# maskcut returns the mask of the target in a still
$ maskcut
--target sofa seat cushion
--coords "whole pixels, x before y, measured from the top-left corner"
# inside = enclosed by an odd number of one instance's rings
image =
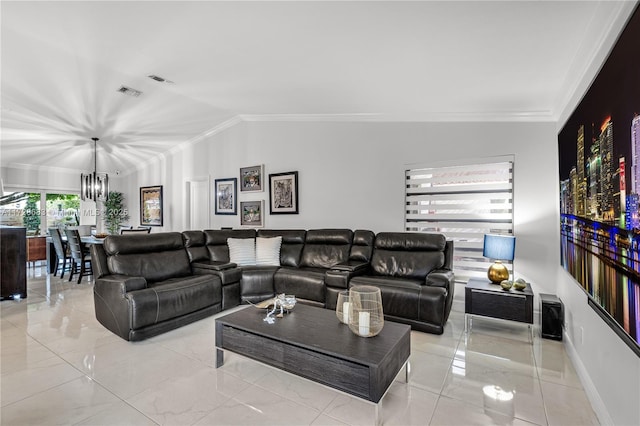
[[[241,300],[245,301],[249,301],[253,303],[272,297],[274,293],[274,276],[279,267],[277,266],[254,265],[250,266],[243,266],[240,268],[242,272],[241,281]]]
[[[379,276],[354,276],[350,282],[350,287],[357,285],[368,285],[381,286],[394,287],[402,289],[408,289],[418,291],[424,285],[424,281],[415,279]]]
[[[191,277],[181,278],[174,278],[164,281],[150,284],[148,288],[129,292],[125,297],[130,301],[132,329],[138,329],[155,324],[197,311],[222,302],[221,282],[219,278],[213,275],[196,275]]]
[[[294,295],[298,298],[325,304],[325,284],[324,280],[326,272],[325,268],[296,268],[282,267],[276,273],[274,279],[275,294],[285,293]]]
[[[397,316],[412,319],[419,319],[419,302],[421,290],[423,286],[419,280],[385,277],[365,276],[353,277],[350,283],[350,288],[357,285],[371,285],[380,288],[383,304],[383,311],[385,315]]]

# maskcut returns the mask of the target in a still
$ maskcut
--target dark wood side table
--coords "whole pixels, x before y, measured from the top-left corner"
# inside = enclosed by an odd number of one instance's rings
[[[0,275],[0,300],[19,300],[27,297],[26,272],[26,229],[23,227],[10,227],[0,226],[0,262],[2,269]]]
[[[35,261],[45,260],[47,259],[46,252],[46,236],[28,236],[27,239],[27,262],[31,263],[35,266]]]
[[[481,316],[524,323],[528,324],[530,340],[532,343],[533,339],[531,324],[533,324],[533,304],[534,294],[529,285],[523,291],[519,291],[512,288],[508,292],[499,285],[491,283],[489,280],[481,278],[470,278],[465,289],[465,332],[470,332],[472,325],[472,315]]]

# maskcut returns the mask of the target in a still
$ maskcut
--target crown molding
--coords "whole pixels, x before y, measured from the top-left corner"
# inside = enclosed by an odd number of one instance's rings
[[[498,111],[476,112],[441,112],[406,114],[370,113],[336,114],[242,114],[238,116],[245,122],[398,122],[402,123],[413,122],[479,122],[483,121],[496,122],[545,122],[554,120],[552,111],[548,110],[541,111]]]
[[[150,165],[158,162],[167,157],[182,151],[196,144],[206,138],[220,133],[242,122],[240,116],[236,115],[224,121],[194,137],[178,144],[164,153],[158,154],[151,157],[147,160],[138,164],[134,169],[120,175],[125,177],[137,171],[141,171]]]
[[[196,144],[206,138],[220,133],[242,122],[241,115],[236,115],[220,123],[206,131],[174,147],[167,152],[169,154],[173,154],[182,151],[187,148]]]
[[[382,115],[378,113],[359,113],[337,114],[293,114],[241,114],[237,116],[244,122],[339,122],[362,121],[378,121]]]
[[[143,162],[139,163],[135,168],[125,173],[121,173],[121,177],[125,177],[137,171],[141,171],[149,166],[186,149],[208,138],[244,122],[319,122],[386,123],[452,122],[544,122],[555,121],[550,110],[541,111],[499,111],[477,112],[447,112],[408,114],[362,113],[332,114],[238,114],[222,122],[202,133],[177,145],[164,153],[156,155]]]

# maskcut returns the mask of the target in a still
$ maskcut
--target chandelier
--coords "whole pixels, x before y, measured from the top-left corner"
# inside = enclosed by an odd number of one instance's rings
[[[96,144],[99,138],[91,138],[94,142],[94,169],[93,173],[86,174],[84,173],[81,174],[81,199],[84,201],[88,199],[94,201],[107,201],[109,192],[108,174],[104,173],[97,173],[97,161]]]

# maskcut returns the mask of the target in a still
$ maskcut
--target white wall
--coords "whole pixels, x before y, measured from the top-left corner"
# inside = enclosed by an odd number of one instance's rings
[[[5,192],[14,192],[24,191],[31,192],[43,191],[67,193],[80,193],[80,171],[50,167],[20,166],[22,167],[2,167],[1,171]]]
[[[587,303],[587,295],[573,278],[560,267],[557,274],[558,294],[565,306],[565,345],[587,392],[591,396],[591,401],[603,424],[628,425],[640,425],[640,359],[608,326]]]
[[[557,266],[554,277],[557,283],[557,293],[564,303],[565,311],[565,345],[580,376],[593,405],[603,424],[627,425],[640,425],[640,359],[608,326],[587,303],[587,295],[568,272]],[[585,67],[578,57],[567,74],[567,87],[575,87],[568,98],[559,102],[560,112],[557,124],[557,132],[560,131],[590,86],[631,14],[637,6],[638,1],[620,2],[621,7],[609,31],[603,39],[594,41],[593,57],[589,59]]]
[[[566,346],[602,421],[613,424],[640,424],[640,361],[587,305],[585,294],[559,264],[559,221],[556,123],[407,123],[243,122],[178,151],[143,169],[116,181],[116,187],[125,193],[133,225],[139,224],[139,186],[164,185],[165,226],[152,231],[185,229],[185,182],[192,177],[209,176],[212,182],[217,178],[238,177],[240,167],[264,164],[266,174],[297,170],[299,174],[300,215],[266,215],[266,228],[303,228],[338,227],[370,229],[376,232],[403,230],[404,181],[402,172],[407,164],[448,162],[453,160],[513,155],[515,196],[514,225],[517,241],[515,271],[533,283],[534,292],[557,293],[565,303],[567,330]],[[215,216],[210,205],[211,227],[239,226],[239,216]],[[268,204],[268,191],[260,193],[239,194],[239,200],[264,199]],[[576,339],[576,331],[580,326],[584,330],[582,342]],[[463,295],[457,288],[457,299]]]
[[[557,265],[559,257],[558,239],[557,168],[555,123],[390,123],[359,122],[243,122],[173,153],[128,179],[125,195],[132,200],[137,200],[140,186],[163,185],[165,202],[164,227],[157,230],[184,230],[188,228],[187,214],[188,196],[186,181],[196,177],[208,176],[212,182],[218,178],[239,177],[239,168],[264,164],[266,174],[293,171],[299,171],[299,215],[265,215],[265,228],[317,228],[340,227],[378,231],[402,231],[404,223],[404,169],[411,165],[512,155],[515,159],[514,174],[515,199],[514,224],[517,241],[515,269],[517,274],[532,282],[535,291],[555,293],[555,283],[542,273],[539,264],[548,265],[547,270],[552,271]],[[214,215],[213,196],[210,207],[210,228],[240,227],[239,216]],[[261,193],[239,193],[239,201],[263,200],[268,213],[268,181]],[[131,224],[140,223],[137,202],[128,204],[132,213]],[[455,298],[457,306],[463,303],[464,286],[457,286]]]
[[[568,337],[565,341],[601,420],[615,424],[640,424],[639,404],[628,403],[640,400],[639,380],[640,368],[638,359],[586,304],[586,296],[559,265],[558,169],[556,123],[434,123],[260,122],[242,123],[190,146],[165,159],[159,167],[152,167],[140,173],[130,189],[135,192],[139,186],[165,184],[165,206],[169,206],[170,214],[165,217],[165,229],[182,230],[186,219],[184,215],[185,181],[191,177],[207,175],[212,179],[238,177],[240,167],[265,164],[265,174],[298,170],[300,215],[265,215],[266,228],[303,228],[338,227],[369,229],[376,231],[402,231],[404,218],[404,170],[407,165],[510,155],[514,155],[514,226],[517,240],[515,272],[531,281],[535,292],[556,293],[561,297],[567,310]],[[211,205],[211,227],[239,226],[239,216],[215,216]],[[261,193],[239,194],[239,201],[263,199],[268,212],[268,189]],[[575,327],[584,327],[584,342],[573,344]],[[458,287],[457,300],[463,295]]]
[[[299,215],[265,215],[266,228],[305,228],[338,227],[369,229],[376,231],[402,231],[404,222],[404,172],[406,165],[510,155],[515,156],[514,177],[515,195],[514,224],[517,240],[516,273],[530,279],[544,291],[555,292],[555,283],[545,275],[541,276],[540,264],[556,267],[559,257],[557,215],[557,149],[554,123],[408,123],[244,122],[190,146],[165,159],[159,167],[148,167],[129,182],[132,199],[139,186],[163,184],[165,193],[165,230],[184,230],[184,181],[191,177],[207,175],[213,180],[219,178],[238,177],[240,167],[264,164],[266,174],[293,171],[299,171]],[[213,215],[213,199],[211,209],[211,227],[239,226],[239,216]],[[260,193],[239,193],[239,201],[263,199],[268,213],[268,189]]]

